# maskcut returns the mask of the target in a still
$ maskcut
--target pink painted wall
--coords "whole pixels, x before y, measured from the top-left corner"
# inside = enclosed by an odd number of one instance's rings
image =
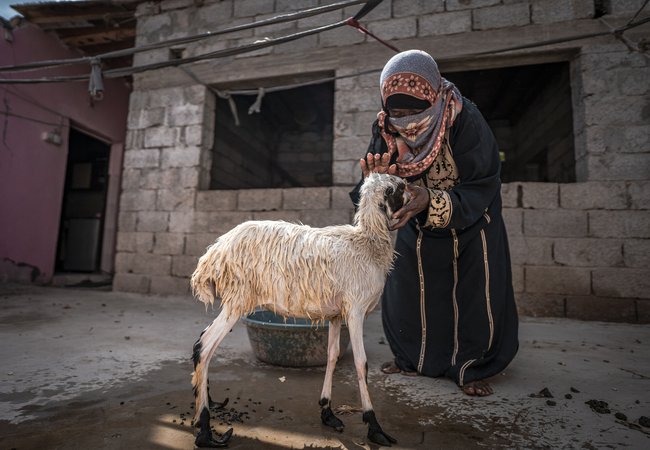
[[[128,108],[129,88],[122,79],[104,80],[105,98],[98,102],[91,102],[87,92],[87,82],[21,85],[0,85],[0,279],[28,278],[37,273],[36,281],[45,282],[51,280],[54,270],[68,149],[68,133],[71,125],[113,144],[124,143]],[[15,30],[13,42],[8,42],[0,34],[0,65],[13,65],[34,61],[78,57],[78,53],[65,47],[56,37],[48,34],[34,26],[27,24]],[[76,66],[19,73],[0,73],[1,78],[35,78],[43,76],[89,73],[89,66]],[[43,141],[42,134],[59,128],[63,142],[58,146]],[[12,114],[35,119],[29,120],[5,114],[7,110]],[[118,157],[121,162],[121,155],[111,155],[111,159]],[[124,146],[112,145],[121,151]]]

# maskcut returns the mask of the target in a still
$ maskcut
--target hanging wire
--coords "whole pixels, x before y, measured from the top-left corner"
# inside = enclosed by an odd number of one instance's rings
[[[215,36],[292,21],[321,14],[351,6],[363,3],[381,3],[376,1],[358,0],[349,0],[332,4],[279,15],[266,19],[259,20],[254,22],[189,36],[172,39],[132,48],[116,50],[91,57],[84,57],[59,60],[48,60],[9,66],[0,66],[0,72],[15,72],[86,63],[90,62],[93,58],[106,59],[128,56],[141,52],[187,43],[191,43]]]

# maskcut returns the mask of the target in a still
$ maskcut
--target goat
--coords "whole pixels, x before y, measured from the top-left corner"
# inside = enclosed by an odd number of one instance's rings
[[[366,316],[378,303],[387,275],[393,264],[394,254],[389,227],[392,213],[402,207],[407,198],[404,181],[396,176],[372,173],[365,179],[353,225],[342,225],[317,228],[280,221],[248,221],[237,226],[217,239],[200,259],[191,279],[192,293],[208,306],[220,297],[221,311],[216,319],[203,331],[193,347],[194,370],[192,380],[195,398],[194,426],[201,427],[194,443],[199,447],[224,447],[231,434],[232,428],[218,440],[213,438],[209,422],[211,401],[208,390],[208,365],[218,345],[241,317],[259,308],[272,310],[280,315],[330,321],[326,373],[319,403],[322,423],[342,432],[345,424],[331,412],[332,377],[339,354],[339,340],[342,321],[347,321],[358,379],[364,422],[368,424],[368,438],[375,443],[389,446],[396,441],[381,429],[372,407],[367,386],[367,363],[363,340],[363,324]]]

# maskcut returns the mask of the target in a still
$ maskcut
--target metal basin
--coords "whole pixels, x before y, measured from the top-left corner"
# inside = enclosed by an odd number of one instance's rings
[[[323,324],[316,325],[308,319],[294,318],[286,318],[265,310],[258,310],[242,319],[247,328],[248,336],[255,355],[261,361],[274,365],[293,367],[321,366],[327,364],[327,348],[329,325],[328,321]],[[349,334],[347,328],[344,324],[341,329],[340,350],[340,356],[345,352],[349,344]]]

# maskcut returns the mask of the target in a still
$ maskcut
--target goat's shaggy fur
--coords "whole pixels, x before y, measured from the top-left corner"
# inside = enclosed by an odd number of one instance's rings
[[[326,378],[321,399],[322,416],[325,423],[341,430],[343,425],[331,412],[330,402],[332,374],[339,351],[338,344],[341,321],[346,320],[350,332],[364,411],[372,415],[364,418],[371,428],[387,437],[376,422],[365,383],[366,359],[363,347],[362,329],[364,317],[378,302],[388,272],[391,268],[394,254],[388,225],[392,212],[403,206],[405,181],[390,175],[371,174],[364,182],[354,224],[319,228],[279,221],[250,221],[241,224],[217,239],[200,259],[191,279],[192,293],[207,305],[220,298],[222,311],[195,344],[193,383],[196,397],[195,422],[199,422],[203,410],[208,407],[207,380],[208,363],[222,339],[239,318],[261,307],[285,316],[304,317],[318,321],[331,320]]]

